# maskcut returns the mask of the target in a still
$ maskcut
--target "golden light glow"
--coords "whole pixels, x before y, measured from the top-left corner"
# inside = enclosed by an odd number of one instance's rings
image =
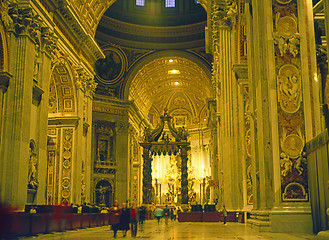
[[[179,85],[179,82],[175,82],[175,85]]]
[[[173,59],[171,59],[167,62],[172,63],[173,61]]]
[[[175,69],[171,70],[168,70],[168,74],[180,74],[180,71]]]

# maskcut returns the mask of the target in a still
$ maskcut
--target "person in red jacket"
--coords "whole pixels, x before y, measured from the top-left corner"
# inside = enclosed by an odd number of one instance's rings
[[[119,203],[117,199],[116,201],[115,199],[114,204],[110,209],[110,220],[111,228],[114,232],[114,238],[115,238],[120,227],[120,222],[121,208],[119,207]]]
[[[131,224],[131,235],[132,237],[136,237],[137,231],[137,211],[136,207],[135,202],[131,202],[131,206],[130,210],[131,212],[130,216],[131,216],[130,220]]]

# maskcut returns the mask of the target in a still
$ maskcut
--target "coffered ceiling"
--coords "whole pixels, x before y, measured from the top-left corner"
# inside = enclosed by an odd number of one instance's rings
[[[133,100],[144,116],[148,116],[153,125],[157,124],[160,115],[164,114],[164,109],[168,108],[170,114],[174,117],[177,125],[184,125],[190,128],[197,127],[200,121],[204,121],[207,116],[207,98],[212,98],[212,86],[210,82],[209,72],[194,62],[186,58],[180,57],[160,57],[144,65],[137,73],[134,77],[130,85],[129,94],[129,99]]]

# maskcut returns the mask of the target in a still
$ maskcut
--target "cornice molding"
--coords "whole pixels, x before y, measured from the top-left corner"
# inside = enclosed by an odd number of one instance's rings
[[[145,36],[158,37],[158,36],[165,37],[171,37],[184,36],[204,32],[205,27],[208,22],[205,21],[198,23],[187,25],[182,26],[166,27],[146,26],[133,24],[124,22],[111,18],[105,15],[101,20],[99,24],[104,27],[109,28],[107,29],[114,30],[120,32],[132,34],[141,36]]]
[[[75,14],[74,12],[75,12],[70,3],[69,4],[67,0],[61,0],[55,3],[56,9],[56,14],[59,16],[62,21],[66,23],[65,25],[68,29],[75,39],[79,39],[79,45],[80,43],[82,49],[89,50],[92,55],[92,59],[96,61],[97,59],[101,58],[105,58],[105,56],[100,48],[94,39],[94,37],[89,33],[87,31],[78,18]]]
[[[233,66],[233,70],[236,74],[237,79],[239,83],[240,84],[244,84],[248,82],[248,65],[246,64],[236,64],[234,65]]]

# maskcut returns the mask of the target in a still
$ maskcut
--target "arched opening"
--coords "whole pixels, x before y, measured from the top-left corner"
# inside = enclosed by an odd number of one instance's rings
[[[54,66],[50,81],[49,92],[48,115],[48,126],[47,159],[47,195],[46,200],[47,204],[55,204],[68,203],[72,202],[72,194],[73,188],[72,183],[73,175],[75,171],[73,167],[74,155],[74,148],[73,143],[75,130],[78,123],[77,113],[76,94],[75,88],[73,84],[73,78],[68,66],[68,63],[59,63]]]
[[[105,180],[101,180],[97,182],[95,189],[94,195],[95,199],[94,201],[97,205],[101,206],[105,206],[109,207],[113,205],[114,200],[113,197],[112,186],[109,181]]]

